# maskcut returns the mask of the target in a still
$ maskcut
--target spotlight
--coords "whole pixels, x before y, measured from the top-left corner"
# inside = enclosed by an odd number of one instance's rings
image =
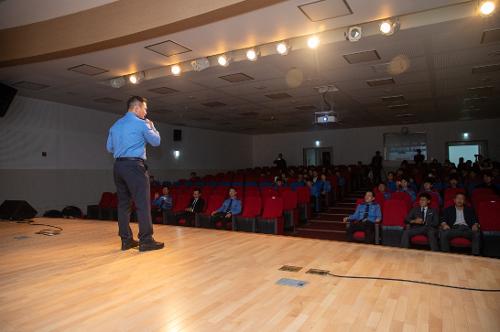
[[[177,65],[172,65],[171,68],[171,73],[175,76],[179,76],[181,73],[181,68],[180,66],[176,64]]]
[[[318,47],[320,43],[320,39],[316,36],[312,36],[307,40],[307,44],[309,48],[314,49]]]
[[[315,146],[318,147],[320,146],[321,142],[318,140],[315,141]]]
[[[287,55],[290,49],[290,47],[288,43],[283,41],[277,44],[276,47],[277,52],[281,55]]]
[[[131,74],[128,78],[129,82],[133,84],[138,84],[144,77],[144,73],[142,72],[136,72],[138,73]]]
[[[218,56],[217,60],[218,64],[224,67],[228,66],[230,61],[229,57],[227,55],[223,54],[223,55]]]
[[[124,77],[116,77],[118,78],[111,79],[110,84],[113,88],[120,88],[126,84],[126,81]]]
[[[468,139],[469,137],[469,133],[465,132],[464,134],[463,132],[463,137],[464,139]]]
[[[350,27],[346,35],[348,41],[355,42],[360,40],[362,36],[362,28],[360,27],[354,26],[356,27]]]
[[[251,61],[256,61],[259,55],[259,53],[256,49],[252,48],[252,49],[247,50],[246,55],[247,59]]]
[[[173,153],[173,155],[175,159],[179,159],[180,155],[180,151],[178,150],[174,150]]]
[[[394,34],[399,28],[399,22],[397,21],[385,20],[379,26],[381,33],[388,36]]]
[[[494,1],[482,1],[479,6],[479,10],[481,15],[483,16],[487,16],[491,15],[494,11],[496,6]]]

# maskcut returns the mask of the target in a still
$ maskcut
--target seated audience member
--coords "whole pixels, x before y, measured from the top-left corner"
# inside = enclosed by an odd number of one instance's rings
[[[281,188],[285,187],[283,180],[280,178],[276,178],[275,183],[273,187],[276,190],[283,189]]]
[[[315,183],[319,180],[319,176],[317,171],[315,169],[312,173],[312,179],[313,183]]]
[[[462,237],[469,239],[472,243],[472,255],[479,255],[480,243],[480,229],[478,221],[472,208],[465,205],[466,196],[462,193],[457,193],[454,200],[455,205],[444,209],[442,218],[440,236],[442,251],[449,252],[450,250],[450,242],[453,238]]]
[[[477,185],[474,189],[481,188],[491,189],[495,194],[500,195],[500,190],[496,185],[493,180],[493,177],[491,172],[485,172],[483,175],[483,182]]]
[[[462,188],[462,187],[459,183],[458,178],[455,176],[451,176],[448,182],[447,188],[454,189]]]
[[[391,198],[391,194],[387,189],[387,187],[385,183],[384,182],[380,182],[377,187],[377,191],[383,195],[384,199],[388,200],[389,199]]]
[[[419,207],[412,208],[405,219],[406,226],[402,236],[401,246],[405,248],[409,248],[411,238],[416,235],[426,235],[427,237],[432,251],[438,251],[437,230],[439,223],[439,218],[438,211],[429,207],[429,204],[431,200],[431,196],[427,193],[421,193],[419,200]]]
[[[326,174],[321,174],[320,178],[323,184],[322,189],[321,195],[325,195],[331,192],[332,190],[332,186],[330,182],[327,178]]]
[[[375,223],[380,222],[381,218],[382,218],[380,206],[374,201],[375,195],[373,191],[366,191],[364,198],[364,203],[360,204],[356,207],[355,213],[343,219],[343,222],[347,223],[348,222],[350,223],[347,229],[347,235],[349,240],[352,241],[354,232],[359,231],[365,231],[365,243],[374,243],[375,227]]]
[[[199,177],[198,177],[196,172],[191,172],[190,175],[190,179],[191,181],[195,181],[199,180]]]
[[[342,175],[340,171],[341,170],[335,170],[335,175],[337,179],[337,186],[338,186],[340,190],[339,191],[342,197],[345,193],[346,187],[346,180]]]
[[[229,188],[229,198],[224,201],[222,206],[218,209],[212,212],[211,217],[211,223],[214,227],[219,220],[222,224],[221,228],[226,230],[227,223],[232,223],[232,217],[237,215],[241,213],[242,207],[242,203],[237,197],[237,192],[235,188]]]
[[[320,197],[321,193],[322,185],[321,181],[318,181],[314,184],[312,180],[307,180],[306,185],[309,187],[311,196],[311,200],[313,203],[313,210],[316,212],[320,212]]]
[[[299,185],[297,186],[305,186],[306,183],[305,183],[303,174],[299,173],[297,176],[297,181],[295,182]]]
[[[162,191],[162,195],[160,197],[159,193],[155,193],[154,200],[152,204],[157,209],[156,212],[158,212],[162,213],[163,224],[168,224],[172,217],[173,216],[172,211],[173,204],[172,203],[172,198],[169,193],[169,188],[167,187],[163,187]]]
[[[201,197],[201,193],[200,189],[194,189],[193,192],[193,197],[188,205],[183,212],[177,213],[175,217],[177,225],[180,219],[185,219],[186,223],[186,226],[193,226],[196,214],[202,212],[204,207],[205,202]]]
[[[437,200],[440,206],[442,205],[442,199],[439,193],[433,190],[433,186],[432,181],[430,178],[428,178],[424,180],[422,189],[419,193],[419,195],[425,192],[431,195],[432,200]]]
[[[413,203],[416,199],[416,195],[415,192],[411,189],[409,187],[409,183],[407,179],[405,178],[404,178],[400,180],[402,181],[398,181],[398,187],[397,192],[404,192],[408,194],[411,198],[411,199]]]
[[[395,173],[393,172],[389,172],[387,175],[387,182],[386,184],[387,188],[390,192],[394,192],[397,191],[397,183],[395,177]]]

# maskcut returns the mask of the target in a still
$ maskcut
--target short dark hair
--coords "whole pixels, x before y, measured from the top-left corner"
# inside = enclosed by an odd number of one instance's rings
[[[195,188],[194,190],[193,188],[193,193],[197,191],[197,192],[201,194],[201,192],[202,192],[200,188]]]
[[[366,193],[371,193],[374,198],[375,196],[375,194],[373,190],[367,190],[365,193],[366,196]]]
[[[458,192],[455,194],[455,198],[456,197],[460,195],[464,196],[464,198],[466,198],[466,194],[463,192]]]
[[[421,193],[419,196],[419,198],[422,198],[423,197],[430,201],[431,199],[431,195],[427,193]]]
[[[130,109],[133,105],[133,104],[137,102],[142,103],[148,102],[146,101],[148,100],[144,97],[138,96],[131,96],[127,101],[127,109]]]
[[[237,193],[237,189],[233,186],[232,186],[230,187],[229,187],[228,191],[231,191],[229,190],[234,189]]]

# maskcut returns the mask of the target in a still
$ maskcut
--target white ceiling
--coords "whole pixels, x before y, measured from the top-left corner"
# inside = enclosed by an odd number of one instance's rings
[[[355,43],[344,41],[322,45],[315,51],[304,49],[293,51],[285,57],[274,55],[260,58],[257,62],[236,62],[226,68],[214,67],[201,72],[188,72],[179,77],[166,77],[146,81],[138,85],[114,89],[101,83],[105,79],[176,62],[296,36],[424,10],[440,6],[463,2],[446,0],[437,1],[387,0],[376,1],[346,0],[354,14],[313,24],[296,6],[309,2],[292,0],[220,22],[131,45],[54,61],[0,69],[0,81],[9,84],[21,81],[31,81],[51,86],[40,91],[20,90],[19,94],[111,112],[124,112],[124,101],[131,95],[143,95],[149,98],[151,117],[172,124],[248,133],[252,134],[309,130],[316,128],[312,123],[314,110],[301,111],[295,107],[313,105],[319,110],[324,106],[320,96],[313,87],[324,84],[335,84],[341,91],[328,94],[328,99],[334,102],[342,122],[329,127],[356,127],[498,117],[500,82],[500,71],[484,74],[471,74],[472,66],[500,63],[499,42],[480,44],[482,31],[500,27],[498,16],[490,18],[472,17],[409,29],[403,29],[390,37],[370,35]],[[401,58],[408,66],[404,72],[392,76],[397,84],[389,86],[369,87],[365,80],[391,76],[385,69],[376,71],[373,66],[390,62]],[[187,47],[194,51],[167,58],[147,50],[145,46],[170,39]],[[367,50],[377,50],[381,60],[356,64],[348,64],[342,55]],[[71,72],[67,68],[81,64],[87,64],[107,69],[106,73],[91,77]],[[380,97],[403,94],[410,108],[401,110],[389,109]],[[494,87],[488,98],[464,103],[464,98],[474,96],[466,89],[485,85]],[[255,80],[232,84],[218,77],[234,73],[245,73]],[[299,87],[291,88],[287,82],[287,76],[299,73],[304,77]],[[147,90],[164,86],[180,91],[167,95],[161,95]],[[273,100],[264,95],[284,91],[293,97],[287,99]],[[103,97],[114,98],[122,102],[107,104],[95,103],[95,99]],[[212,108],[201,105],[207,102],[221,102],[228,106]],[[407,112],[414,116],[403,117]]]
[[[0,2],[0,29],[15,27],[29,24],[71,14],[107,4],[116,1],[116,0],[43,0],[5,0]]]

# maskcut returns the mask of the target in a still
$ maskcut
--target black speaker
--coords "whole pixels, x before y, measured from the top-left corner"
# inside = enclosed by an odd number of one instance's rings
[[[13,99],[17,92],[17,89],[14,88],[1,83],[0,84],[0,117],[3,117],[6,113]]]
[[[176,141],[181,141],[182,139],[182,130],[178,129],[174,129],[173,132],[173,140]]]
[[[27,201],[21,200],[5,200],[0,207],[0,219],[15,220],[19,220],[30,219],[36,216],[37,212]]]

